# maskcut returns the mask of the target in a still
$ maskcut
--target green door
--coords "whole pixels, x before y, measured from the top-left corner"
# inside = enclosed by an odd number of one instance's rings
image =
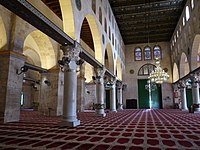
[[[192,96],[192,89],[186,89],[186,95],[187,103],[187,107],[190,108],[193,103]]]
[[[140,80],[139,78],[138,83],[138,92],[139,104],[139,108],[142,109],[149,109],[150,107],[150,101],[149,96],[151,96],[151,108],[162,108],[161,87],[161,85],[157,85],[157,88],[155,90],[151,91],[150,95],[149,92],[149,91],[145,89],[145,85],[147,85],[147,79],[142,79]]]
[[[153,108],[157,109],[162,108],[162,104],[161,93],[161,85],[157,84],[156,87],[157,85],[157,89],[156,89],[151,92],[152,101],[151,105],[152,103],[152,108]]]
[[[106,101],[105,99],[106,103],[106,109],[110,109],[110,90],[108,88],[106,91]]]
[[[145,85],[147,84],[147,79],[144,79],[140,80],[139,78],[138,83],[138,92],[139,104],[139,108],[142,109],[148,109],[150,108],[149,101],[149,94],[148,90],[145,89]]]

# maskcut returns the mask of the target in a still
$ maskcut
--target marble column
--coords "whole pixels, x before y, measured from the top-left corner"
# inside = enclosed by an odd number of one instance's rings
[[[111,78],[110,82],[111,86],[111,91],[110,106],[110,111],[113,112],[117,112],[116,107],[116,78],[112,77]]]
[[[199,91],[199,85],[198,80],[199,82],[198,78],[199,77],[195,74],[191,76],[192,82],[192,93],[193,103],[194,111],[200,112],[200,106]]]
[[[60,63],[62,68],[64,71],[64,90],[63,109],[63,119],[61,123],[60,122],[60,126],[64,126],[75,127],[79,125],[80,125],[80,120],[77,119],[77,75],[76,71],[77,67],[77,62],[79,59],[79,54],[81,50],[81,48],[75,44],[75,47],[71,46],[61,46],[64,55],[61,62],[58,63]]]
[[[186,91],[186,86],[185,81],[181,81],[179,82],[180,92],[181,104],[181,108],[183,111],[188,110],[187,105]]]
[[[122,88],[123,84],[120,82],[118,82],[117,85],[118,93],[117,91],[118,103],[118,110],[123,110],[123,105],[122,92]]]
[[[96,81],[95,79],[96,85],[96,93],[97,103],[95,105],[95,113],[97,116],[104,117],[106,116],[104,109],[104,91],[105,93],[104,86],[104,81],[105,67],[101,68],[97,68],[95,69],[96,75]]]
[[[0,94],[0,120],[4,122],[5,123],[10,122],[14,122],[19,121],[20,117],[20,101],[22,89],[23,81],[23,74],[24,74],[21,69],[24,65],[26,58],[25,56],[17,52],[5,50],[6,51],[1,50],[3,51],[0,51],[0,66],[1,70],[0,77],[0,89],[1,87]]]

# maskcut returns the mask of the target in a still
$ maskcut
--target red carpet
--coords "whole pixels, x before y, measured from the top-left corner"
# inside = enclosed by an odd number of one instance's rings
[[[21,111],[21,120],[17,123],[0,124],[0,149],[7,149],[14,150],[21,149],[26,150],[30,149],[35,150],[45,149],[58,150],[72,149],[77,150],[150,150],[200,150],[200,114],[194,114],[177,110],[126,110],[116,113],[108,113],[105,118],[96,117],[93,112],[78,113],[78,117],[81,121],[81,125],[76,128],[59,128],[58,124],[61,120],[61,117],[54,117],[40,116],[37,112],[25,111]]]

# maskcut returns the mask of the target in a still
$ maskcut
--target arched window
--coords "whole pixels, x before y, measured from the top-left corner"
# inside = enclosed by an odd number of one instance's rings
[[[105,17],[104,22],[104,29],[107,34],[107,21]]]
[[[108,32],[109,32],[108,35],[109,33],[109,38],[111,41],[111,35],[110,26]]]
[[[188,21],[190,17],[189,7],[187,5],[186,8],[186,12],[185,10],[186,16],[186,21]]]
[[[142,49],[138,47],[134,50],[136,51],[134,53],[135,61],[141,61],[142,59]]]
[[[144,49],[144,60],[151,60],[152,59],[151,56],[151,48],[148,46],[147,45]]]
[[[159,58],[160,60],[162,56],[161,55],[161,50],[160,46],[155,46],[153,50],[154,59]]]
[[[102,11],[100,6],[99,9],[99,21],[102,25]]]
[[[183,17],[183,22],[182,23],[184,27],[185,25],[185,17]]]
[[[114,34],[112,32],[112,44],[114,47]]]
[[[152,64],[146,64],[144,65],[140,68],[138,72],[138,76],[149,76],[152,71],[156,69],[155,68],[156,66]]]
[[[95,14],[96,12],[96,0],[92,0],[92,9]]]
[[[194,6],[194,0],[191,0],[191,7],[193,10]]]

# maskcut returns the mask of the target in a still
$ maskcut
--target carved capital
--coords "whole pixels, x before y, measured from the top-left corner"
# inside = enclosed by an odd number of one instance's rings
[[[123,87],[123,86],[122,82],[117,82],[117,87],[118,89],[122,89]]]
[[[80,60],[79,55],[81,51],[81,48],[76,42],[74,47],[70,45],[65,46],[61,46],[62,52],[63,50],[63,55],[65,55],[61,58],[63,59],[58,61],[58,62],[62,70],[63,68],[69,71],[72,70],[76,70],[77,65],[79,61]]]
[[[96,76],[96,80],[99,82],[103,82],[103,78],[106,70],[104,66],[102,67],[104,68],[96,68],[95,70]]]
[[[192,83],[198,83],[199,81],[198,75],[195,73],[196,74],[191,74],[190,78],[192,81]]]
[[[180,80],[182,81],[179,81],[178,87],[181,88],[186,88],[186,84],[184,80]]]
[[[81,48],[78,46],[74,47],[69,45],[65,46],[61,46],[61,48],[63,52],[64,56],[62,57],[66,57],[65,58],[67,57],[70,61],[77,61],[81,58],[79,58],[79,53],[81,52]]]
[[[116,77],[112,77],[111,76],[110,81],[111,86],[115,86],[116,85],[116,81],[117,81]]]

